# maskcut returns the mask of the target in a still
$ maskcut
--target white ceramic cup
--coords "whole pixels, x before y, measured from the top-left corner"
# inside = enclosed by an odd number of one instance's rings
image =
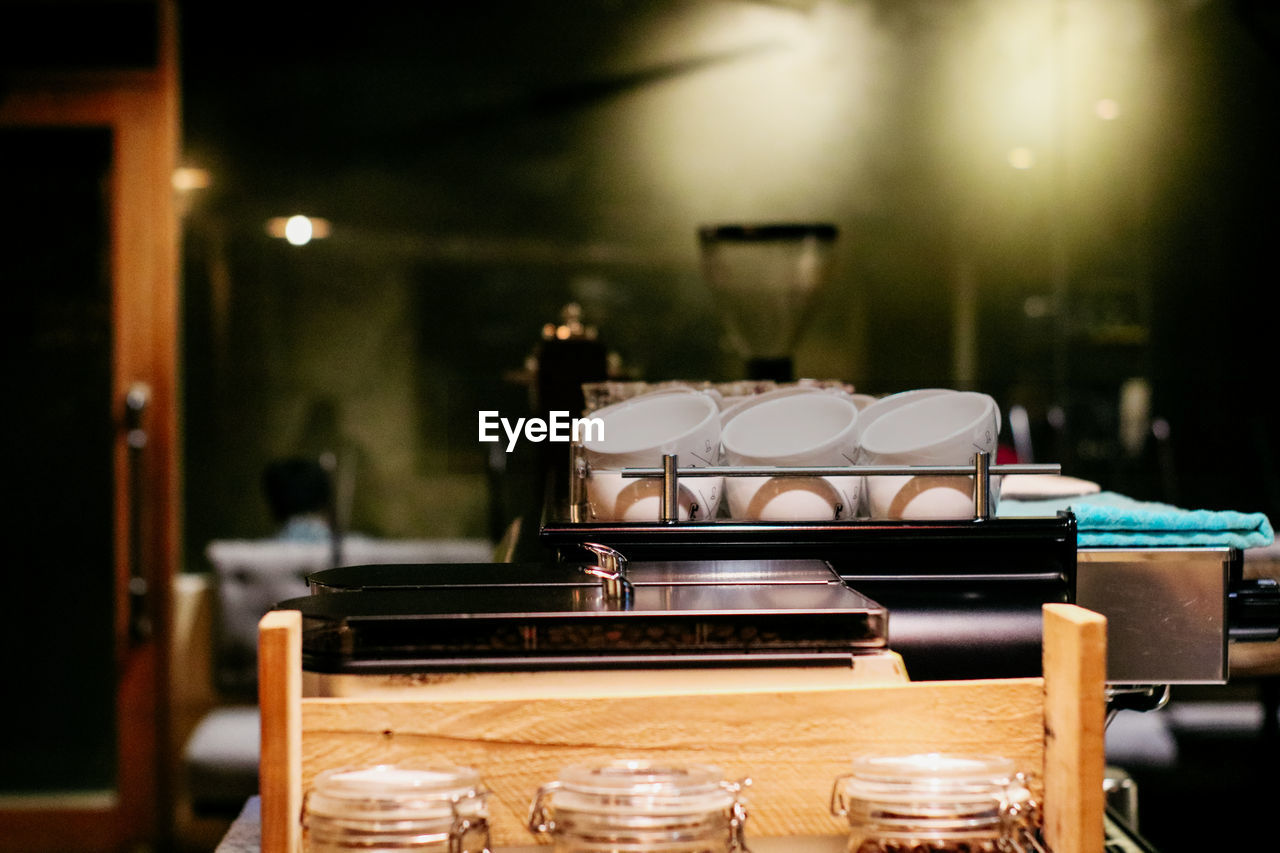
[[[883,416],[904,406],[922,399],[938,395],[956,393],[953,389],[933,388],[907,390],[887,395],[876,399],[864,407],[860,407],[858,428],[859,434],[864,433],[870,425]]]
[[[860,442],[863,456],[876,464],[897,464],[948,465],[969,463],[976,451],[995,452],[999,425],[998,408],[993,398],[983,393],[954,391],[915,399],[877,418],[860,430]]]
[[[726,463],[735,466],[839,466],[853,464],[857,451],[857,408],[846,395],[818,390],[813,393],[789,395],[763,401],[739,411],[724,429],[723,440]],[[725,486],[731,517],[743,520],[783,521],[846,519],[853,517],[857,510],[859,477],[728,477]]]
[[[642,522],[659,520],[661,511],[662,480],[658,478],[624,477],[622,471],[591,468],[587,477],[587,493],[589,510],[593,519],[615,521]],[[714,518],[719,506],[723,485],[723,477],[689,478],[680,479],[678,489],[678,519],[705,521]]]
[[[1000,421],[998,407],[991,396],[974,392],[951,392],[918,398],[885,413],[860,433],[861,461],[868,465],[968,465],[976,451],[995,454]],[[868,476],[864,487],[870,517],[890,519],[952,519],[973,517],[973,478],[964,476]],[[993,497],[998,494],[998,477],[992,477]]]
[[[720,417],[722,430],[736,417],[742,412],[752,407],[778,399],[806,394],[830,394],[852,400],[852,396],[839,389],[824,388],[801,385],[789,385],[761,393],[738,398],[722,408]]]
[[[855,393],[848,396],[859,410],[860,414],[871,405],[877,402],[877,398],[872,395],[859,393]]]
[[[679,468],[712,466],[718,462],[720,439],[719,407],[712,396],[696,391],[661,390],[601,408],[590,415],[603,421],[603,437],[594,434],[582,443],[589,471],[586,480],[588,504],[593,517],[600,520],[658,521],[662,483],[660,478],[623,478],[620,473],[623,468],[661,468],[664,454],[675,454]],[[715,517],[723,489],[723,477],[688,477],[680,480],[681,515],[688,519],[691,507],[697,520]]]
[[[916,476],[910,477],[877,476],[867,477],[865,494],[870,518],[893,520],[952,520],[973,518],[975,513],[972,476]],[[998,476],[991,478],[991,499],[998,499]]]
[[[860,436],[873,422],[888,413],[917,400],[936,395],[954,393],[953,389],[933,388],[909,390],[883,396],[878,398],[862,394],[854,395],[854,401],[859,409],[857,429]],[[868,516],[867,478],[860,478],[858,487],[859,493],[859,514],[863,517]],[[860,446],[857,457],[858,464],[866,464],[865,455]]]

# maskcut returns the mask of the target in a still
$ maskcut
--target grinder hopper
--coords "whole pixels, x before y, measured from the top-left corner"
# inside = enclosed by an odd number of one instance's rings
[[[771,224],[705,226],[699,229],[700,252],[703,275],[728,323],[733,345],[746,361],[749,379],[792,380],[792,354],[817,295],[829,277],[832,251],[837,234],[835,225],[816,223],[779,223]]]

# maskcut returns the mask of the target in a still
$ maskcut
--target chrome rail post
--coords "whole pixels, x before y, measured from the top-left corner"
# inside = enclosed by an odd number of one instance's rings
[[[985,520],[990,518],[991,512],[990,487],[990,454],[985,451],[976,451],[973,458],[974,470],[974,487],[973,491],[974,503],[974,515],[976,520]]]
[[[665,523],[673,523],[679,521],[678,479],[677,454],[664,454],[662,470],[662,489],[660,507],[660,520]]]

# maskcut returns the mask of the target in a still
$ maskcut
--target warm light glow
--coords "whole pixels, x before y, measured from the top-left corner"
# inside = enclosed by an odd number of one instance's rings
[[[288,218],[285,224],[284,237],[291,245],[302,246],[309,242],[313,235],[313,226],[311,221],[308,217],[301,215],[295,215]]]
[[[1095,112],[1099,119],[1110,121],[1118,118],[1120,114],[1120,106],[1117,101],[1109,98],[1099,99],[1095,105]]]
[[[208,188],[211,184],[211,176],[207,170],[196,167],[180,167],[175,169],[171,177],[172,185],[176,191],[184,192]]]
[[[328,237],[331,231],[330,223],[325,219],[298,214],[288,217],[276,217],[267,222],[266,231],[270,236],[283,239],[296,246],[305,245],[314,239],[322,239]]]
[[[1055,107],[1062,102],[1056,93],[1055,22],[1052,3],[981,3],[955,4],[954,21],[964,28],[942,43],[942,73],[933,100],[939,152],[973,196],[1003,206],[1000,182],[991,180],[990,168],[998,162],[999,152],[1005,152],[1005,163],[1016,170],[1027,170],[1036,165],[1035,151],[1048,159],[1055,149]]]
[[[1035,158],[1034,154],[1030,148],[1023,146],[1019,146],[1010,150],[1007,155],[1009,164],[1015,169],[1022,170],[1027,170],[1032,168],[1035,164]]]
[[[787,3],[683,3],[684,13],[659,19],[632,32],[619,51],[640,67],[687,62],[690,57],[706,57],[706,64],[669,82],[636,90],[616,111],[601,112],[600,138],[613,160],[613,172],[635,183],[635,192],[667,199],[641,226],[655,234],[688,228],[688,222],[791,218],[801,221],[826,218],[850,197],[873,197],[865,134],[883,125],[882,116],[889,108],[890,63],[882,62],[892,43],[868,4],[816,2],[800,6]],[[687,241],[687,229],[670,236]],[[605,141],[622,138],[629,144],[621,146]]]
[[[951,26],[938,41],[936,86],[930,88],[925,77],[919,90],[925,97],[921,119],[929,124],[937,158],[966,202],[1006,217],[999,239],[1011,250],[1030,252],[1044,245],[1038,223],[1060,223],[1068,215],[1086,220],[1102,214],[1121,182],[1137,172],[1138,141],[1151,129],[1134,125],[1122,138],[1115,133],[1118,118],[1128,125],[1149,121],[1146,93],[1151,90],[1150,69],[1158,43],[1156,22],[1167,14],[1155,0],[1114,0],[1078,3],[980,0],[970,3],[936,4],[940,22]],[[989,217],[983,217],[975,228],[995,227]]]

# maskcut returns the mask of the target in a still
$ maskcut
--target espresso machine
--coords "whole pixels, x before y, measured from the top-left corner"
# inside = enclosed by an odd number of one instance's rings
[[[663,501],[655,519],[629,522],[595,520],[585,508],[584,484],[589,472],[581,445],[542,445],[514,561],[488,564],[343,567],[311,576],[312,596],[282,604],[302,611],[308,627],[304,652],[309,670],[330,675],[470,670],[793,665],[853,668],[892,656],[912,679],[937,680],[1038,675],[1041,667],[1041,606],[1070,601],[1109,617],[1108,675],[1117,704],[1157,703],[1169,684],[1224,684],[1229,641],[1270,641],[1280,637],[1280,591],[1270,581],[1245,581],[1240,551],[1222,547],[1138,549],[1078,548],[1075,519],[1068,511],[1037,518],[1004,518],[993,512],[1001,475],[1058,472],[1058,466],[998,465],[981,452],[964,466],[840,468],[817,475],[899,476],[907,473],[972,478],[972,517],[935,520],[738,521],[723,517],[680,520],[676,499],[682,479],[703,476],[747,476],[759,472],[733,467],[684,467],[674,455],[622,475],[660,481]],[[705,226],[697,234],[704,279],[728,317],[732,334],[754,380],[789,380],[791,353],[829,273],[837,229],[821,222]],[[603,378],[606,350],[574,305],[557,324],[549,324],[541,342],[535,409],[583,406],[583,384]]]
[[[983,513],[979,495],[973,518],[934,521],[738,522],[733,520],[626,522],[589,520],[566,502],[548,506],[537,528],[545,558],[511,563],[348,566],[311,574],[311,595],[280,604],[304,613],[304,670],[329,676],[437,672],[792,666],[883,669],[888,652],[914,681],[1033,676],[1040,673],[1042,603],[1073,602],[1108,616],[1108,679],[1115,708],[1156,706],[1171,684],[1225,684],[1229,642],[1272,641],[1280,637],[1280,593],[1272,581],[1244,580],[1242,552],[1231,548],[1078,548],[1074,516],[1065,511],[1044,518],[1003,518]],[[633,476],[672,479],[723,470],[635,469]],[[1012,467],[988,465],[986,478]]]
[[[940,520],[886,520],[860,516],[818,521],[743,521],[715,515],[682,520],[678,508],[680,482],[695,477],[760,475],[747,467],[688,465],[672,454],[621,474],[660,482],[662,499],[656,517],[638,521],[599,520],[587,511],[585,485],[590,472],[581,442],[566,445],[541,444],[511,561],[485,564],[358,566],[331,569],[311,576],[312,595],[281,604],[304,613],[304,670],[319,677],[398,676],[447,671],[517,671],[806,667],[933,680],[1032,676],[1041,673],[1042,604],[1072,602],[1108,616],[1108,675],[1115,707],[1155,706],[1173,684],[1221,684],[1227,680],[1227,643],[1280,638],[1280,592],[1271,581],[1245,581],[1240,551],[1222,547],[1117,549],[1077,547],[1076,520],[1069,511],[1028,518],[1001,518],[994,510],[1002,475],[1059,473],[1057,465],[1000,465],[979,451],[968,465],[767,470],[767,476],[955,476],[972,480],[972,515]],[[788,381],[793,349],[831,269],[837,228],[824,222],[705,225],[696,235],[704,279],[723,311],[752,381]],[[538,348],[534,411],[584,408],[584,385],[605,378],[606,348],[573,305],[557,323],[548,324]]]
[[[542,453],[520,543],[509,562],[343,566],[310,574],[310,594],[277,605],[302,612],[303,695],[318,697],[425,697],[481,673],[528,690],[585,683],[595,690],[624,689],[640,670],[670,686],[734,685],[766,668],[770,685],[840,686],[1040,676],[1044,603],[1074,603],[1107,616],[1107,711],[1156,709],[1166,702],[1172,685],[1226,683],[1230,642],[1270,642],[1280,638],[1280,590],[1273,581],[1244,579],[1242,552],[1230,547],[1080,548],[1076,518],[1067,510],[1036,517],[1002,517],[995,512],[1002,476],[1060,473],[1058,465],[1005,465],[978,451],[968,465],[763,469],[715,464],[692,467],[668,453],[650,467],[628,467],[621,477],[656,481],[661,497],[655,517],[630,522],[598,518],[589,510],[586,484],[591,471],[582,443]],[[752,380],[784,382],[791,379],[790,353],[827,268],[835,229],[785,225],[706,228],[699,235],[708,283],[736,314],[734,325]],[[972,482],[972,514],[939,520],[854,517],[807,521],[744,521],[718,514],[681,517],[681,482],[694,477],[956,477]],[[604,351],[594,337],[574,332],[577,314],[566,318],[567,335],[544,337],[546,371],[537,387],[541,401],[585,399],[582,384],[600,379]],[[1107,812],[1107,849],[1149,851],[1125,817]],[[785,284],[766,299],[761,277]]]

